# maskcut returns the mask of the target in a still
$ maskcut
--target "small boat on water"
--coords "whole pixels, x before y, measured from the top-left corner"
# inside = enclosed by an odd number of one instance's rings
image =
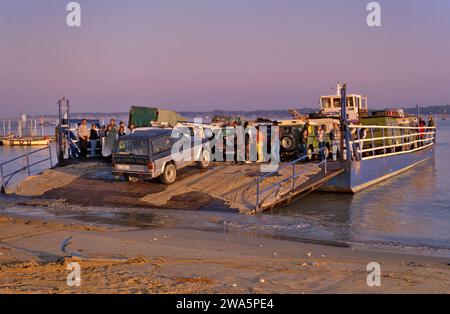
[[[16,138],[10,137],[8,138],[2,138],[1,141],[3,145],[16,146],[48,146],[51,140],[50,138]]]
[[[40,123],[42,128],[41,135],[42,136],[38,136],[37,125],[38,125],[37,120],[30,120],[27,124],[27,118],[26,114],[21,114],[19,119],[17,122],[17,130],[13,131],[12,126],[12,120],[8,121],[8,127],[6,121],[3,121],[3,136],[0,140],[2,145],[15,146],[48,146],[52,138],[48,136],[44,136],[44,127],[45,121],[43,117],[41,118]]]

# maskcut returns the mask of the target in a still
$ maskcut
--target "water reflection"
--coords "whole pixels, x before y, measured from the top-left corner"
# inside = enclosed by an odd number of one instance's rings
[[[352,229],[351,207],[353,195],[349,194],[338,194],[317,192],[309,195],[296,202],[281,208],[275,209],[271,214],[290,216],[297,219],[303,220],[311,224],[312,228],[310,228],[311,233],[308,237],[317,237],[320,233],[322,236],[327,233],[330,238],[329,240],[335,240],[343,242],[353,242]]]
[[[421,209],[421,205],[419,205],[427,195],[431,195],[435,189],[436,180],[434,162],[430,160],[409,171],[354,196],[352,204],[352,216],[353,230],[358,240],[381,239],[389,239],[393,240],[397,237],[420,236],[425,238],[430,231],[427,230],[432,222],[420,213]]]

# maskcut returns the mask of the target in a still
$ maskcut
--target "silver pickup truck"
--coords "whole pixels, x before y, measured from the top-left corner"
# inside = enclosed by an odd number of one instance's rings
[[[145,130],[137,130],[132,134],[119,138],[116,150],[113,155],[113,174],[116,176],[123,176],[127,180],[132,178],[141,177],[145,179],[149,179],[159,177],[162,183],[167,184],[171,184],[175,182],[178,170],[189,165],[196,164],[201,168],[206,168],[210,165],[211,155],[208,143],[205,139],[198,140],[194,140],[190,133],[181,131],[174,129],[150,128]]]

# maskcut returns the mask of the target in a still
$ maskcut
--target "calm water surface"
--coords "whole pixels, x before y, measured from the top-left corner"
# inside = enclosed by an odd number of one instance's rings
[[[28,152],[31,152],[45,147],[35,146],[31,147],[9,146],[0,146],[0,162],[2,162],[10,160],[20,156]],[[26,158],[22,158],[9,164],[5,165],[4,170],[5,174],[9,173],[17,169],[26,164]],[[30,163],[33,163],[43,159],[48,158],[49,154],[48,151],[44,151],[30,155]],[[45,162],[32,167],[32,174],[36,174],[50,167],[50,162]],[[12,178],[11,183],[19,182],[26,177],[26,173],[22,173],[17,175]],[[54,135],[54,127],[46,126],[44,134]],[[56,152],[55,148],[54,143],[51,145],[51,149],[53,158],[53,162],[56,163]]]

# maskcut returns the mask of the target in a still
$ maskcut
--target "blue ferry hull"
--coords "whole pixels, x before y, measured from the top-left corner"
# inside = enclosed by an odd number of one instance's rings
[[[388,178],[396,175],[411,168],[420,163],[434,156],[434,145],[415,152],[389,156],[381,156],[376,158],[359,161],[354,161],[345,165],[345,171],[322,186],[319,190],[326,191],[337,192],[356,193],[365,188],[380,182]]]

